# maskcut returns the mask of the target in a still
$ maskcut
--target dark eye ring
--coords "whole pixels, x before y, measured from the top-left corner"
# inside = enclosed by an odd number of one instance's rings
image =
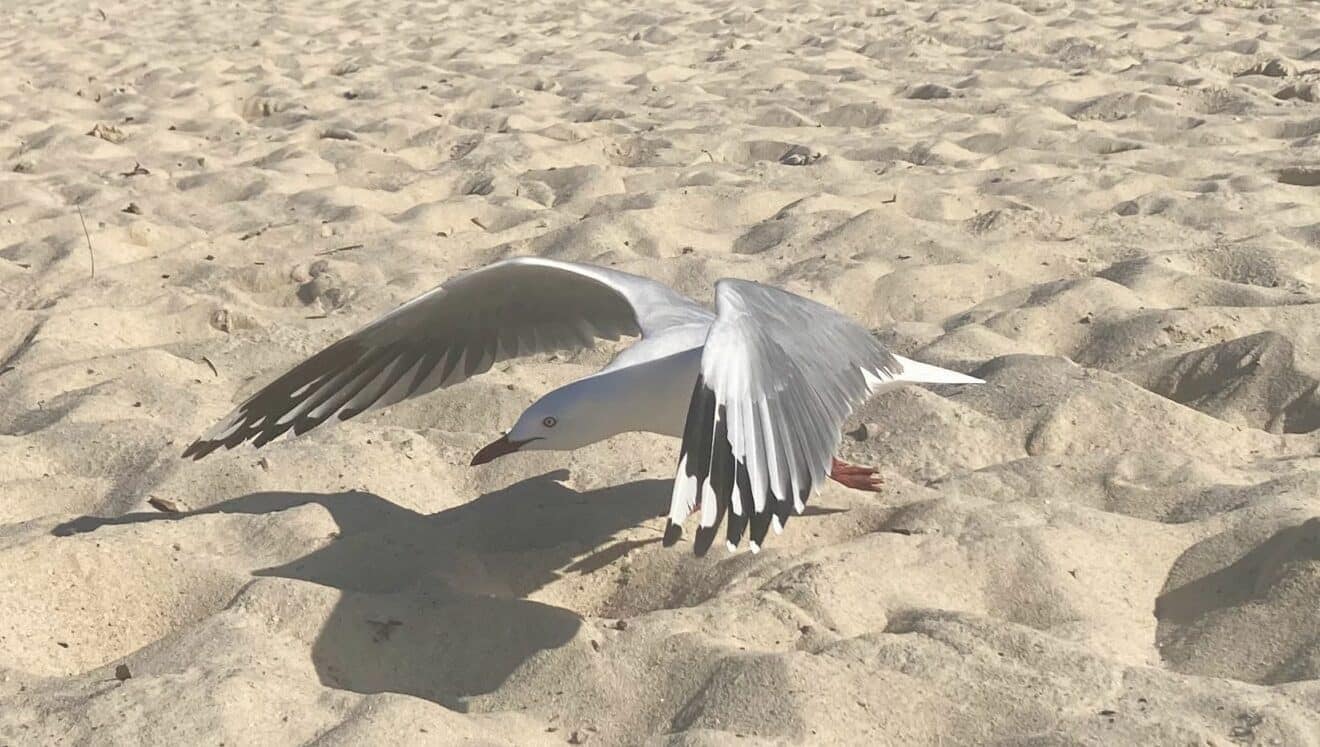
[[[557,419],[552,416],[546,416],[542,421],[543,426],[547,428],[553,428],[557,423]]]

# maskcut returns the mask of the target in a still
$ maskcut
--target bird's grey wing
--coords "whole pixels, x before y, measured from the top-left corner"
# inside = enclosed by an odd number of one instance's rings
[[[859,325],[830,308],[782,290],[747,281],[724,279],[716,285],[716,319],[709,331],[701,361],[701,369],[689,405],[665,538],[670,546],[681,536],[681,524],[699,505],[700,520],[695,542],[696,553],[704,555],[723,521],[729,546],[735,547],[749,527],[752,550],[759,550],[770,525],[779,531],[792,513],[802,513],[806,500],[824,480],[841,438],[841,426],[854,407],[864,401],[874,384],[901,375],[903,365]]]
[[[313,355],[250,397],[185,451],[183,456],[199,459],[221,447],[230,448],[249,441],[258,447],[290,430],[299,435],[334,416],[343,421],[363,411],[458,383],[488,370],[496,361],[543,352],[591,347],[597,339],[651,334],[675,325],[710,320],[712,313],[660,283],[623,272],[582,264],[526,257],[506,260],[456,276]]]

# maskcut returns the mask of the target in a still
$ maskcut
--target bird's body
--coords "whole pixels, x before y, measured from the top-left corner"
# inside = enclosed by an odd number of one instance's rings
[[[561,412],[560,403],[584,404],[610,417],[589,419],[595,427],[586,430],[571,448],[578,448],[625,432],[647,432],[681,438],[689,398],[700,368],[702,345],[680,347],[692,340],[694,330],[704,333],[704,329],[685,328],[664,332],[652,339],[644,339],[625,349],[599,372],[567,384],[546,394],[541,400]]]
[[[187,449],[184,456],[196,458],[249,441],[259,446],[291,430],[298,435],[334,416],[340,419],[460,382],[485,371],[496,361],[538,352],[591,346],[598,337],[640,336],[598,372],[551,391],[529,406],[506,435],[477,453],[474,466],[520,449],[577,449],[627,431],[649,432],[683,438],[666,539],[672,545],[687,514],[701,512],[696,548],[703,553],[726,514],[730,548],[750,529],[752,550],[758,549],[770,525],[779,531],[827,475],[854,487],[869,487],[873,471],[834,461],[842,421],[858,403],[885,387],[903,383],[978,383],[979,379],[892,355],[856,324],[825,306],[771,287],[740,280],[719,281],[714,312],[649,279],[596,266],[527,257],[507,260],[459,275],[326,348],[263,388]]]

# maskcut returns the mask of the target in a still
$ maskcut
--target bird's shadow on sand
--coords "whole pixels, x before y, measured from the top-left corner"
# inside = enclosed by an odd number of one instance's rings
[[[339,537],[288,564],[254,571],[256,576],[298,579],[342,590],[340,597],[312,647],[312,657],[323,684],[360,693],[392,692],[410,694],[462,710],[464,697],[491,692],[536,652],[561,646],[574,637],[583,622],[573,611],[525,599],[527,595],[566,575],[589,573],[654,540],[609,540],[618,532],[663,514],[668,500],[669,480],[647,480],[581,493],[559,483],[568,473],[559,471],[526,480],[433,515],[420,514],[365,491],[328,494],[275,492],[257,493],[226,501],[200,511],[171,514],[132,514],[112,518],[82,517],[56,527],[56,535],[80,533],[110,524],[181,520],[193,515],[223,513],[268,514],[307,504],[321,504],[339,526]]]

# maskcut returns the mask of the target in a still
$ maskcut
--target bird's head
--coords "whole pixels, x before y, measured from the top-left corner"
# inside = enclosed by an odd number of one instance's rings
[[[560,389],[545,396],[525,410],[510,430],[499,439],[485,446],[474,455],[470,465],[480,465],[514,452],[536,450],[573,450],[607,437],[609,433],[597,433],[599,429],[590,407],[584,408],[571,390]]]

